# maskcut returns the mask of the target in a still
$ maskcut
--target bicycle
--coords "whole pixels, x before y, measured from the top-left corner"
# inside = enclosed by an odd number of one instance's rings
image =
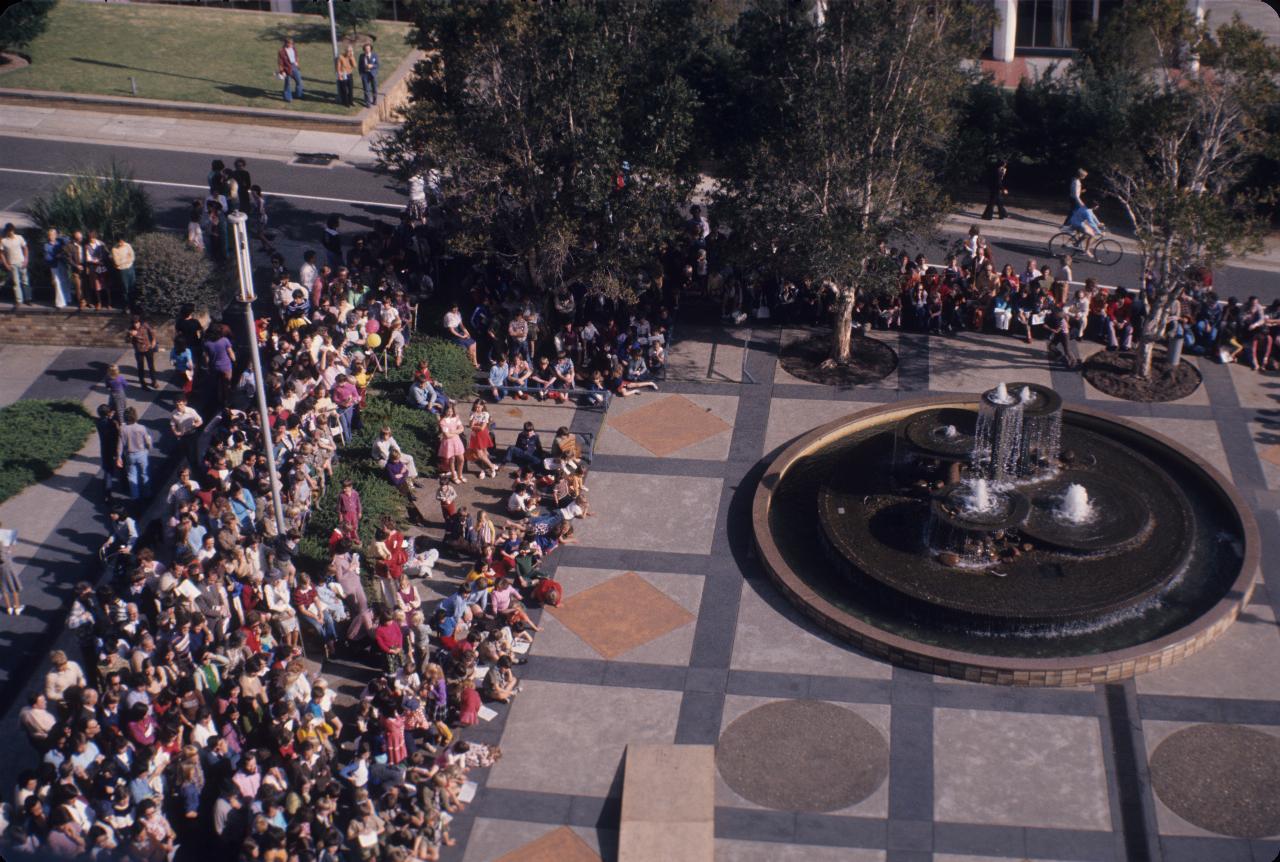
[[[1082,232],[1071,229],[1063,229],[1050,238],[1047,244],[1049,255],[1060,258],[1070,254],[1077,260],[1087,261],[1104,266],[1112,266],[1123,257],[1123,249],[1118,241],[1103,236],[1094,242],[1092,249],[1092,259],[1087,255],[1083,246],[1084,236]]]

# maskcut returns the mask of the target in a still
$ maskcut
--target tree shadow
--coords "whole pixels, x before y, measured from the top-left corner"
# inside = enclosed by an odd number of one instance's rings
[[[228,82],[215,80],[198,76],[128,65],[88,58],[76,57],[70,57],[70,62],[118,69],[126,71],[139,72],[169,77],[233,87],[238,86]]]
[[[291,38],[300,43],[311,42],[328,42],[330,38],[330,32],[327,18],[318,17],[316,22],[298,23],[287,23],[281,22],[259,31],[257,40],[261,42],[272,42],[282,44],[286,38]]]

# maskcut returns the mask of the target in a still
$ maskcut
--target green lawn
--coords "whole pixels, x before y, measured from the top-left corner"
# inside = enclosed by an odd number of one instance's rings
[[[25,400],[0,408],[0,502],[14,496],[27,487],[49,479],[59,467],[82,448],[95,427],[81,403],[67,400]]]
[[[337,105],[328,19],[317,15],[285,15],[224,9],[147,4],[123,5],[62,0],[50,13],[48,28],[29,48],[32,65],[0,76],[0,87],[61,91],[117,96],[131,96],[130,75],[137,80],[138,97],[264,108],[284,108],[281,83],[275,77],[277,52],[285,35],[292,35],[297,44],[306,97],[293,102],[291,109],[332,114],[354,113],[362,106],[359,80],[355,81],[356,106],[350,109]],[[410,26],[381,21],[371,26],[381,63],[380,83],[385,84],[411,47],[405,42]]]

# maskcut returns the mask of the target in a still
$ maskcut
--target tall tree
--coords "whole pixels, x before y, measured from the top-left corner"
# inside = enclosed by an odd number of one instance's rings
[[[990,35],[990,5],[967,1],[941,3],[930,0],[863,0],[819,5],[824,15],[785,0],[760,0],[740,18],[736,37],[748,76],[744,84],[755,103],[752,127],[758,132],[737,162],[742,168],[729,176],[717,205],[722,220],[729,222],[744,265],[766,248],[773,251],[774,266],[796,278],[808,277],[836,292],[831,362],[845,364],[850,358],[852,317],[859,290],[878,289],[892,282],[877,264],[879,244],[891,236],[928,233],[947,208],[937,180],[945,168],[951,125],[974,74],[969,71]]]
[[[1154,347],[1169,328],[1169,316],[1201,267],[1211,269],[1230,255],[1257,249],[1280,186],[1245,186],[1240,181],[1275,142],[1267,130],[1267,121],[1280,107],[1280,50],[1268,45],[1262,33],[1235,20],[1213,32],[1194,17],[1182,0],[1148,0],[1123,6],[1076,61],[1073,71],[1082,105],[1104,105],[1112,127],[1094,136],[1104,191],[1121,204],[1139,242],[1144,267],[1152,279],[1153,295],[1140,337],[1133,373],[1150,377]],[[1170,351],[1171,361],[1178,361],[1178,350]],[[1197,71],[1187,61],[1198,58]]]
[[[518,3],[458,3],[447,0],[423,0],[415,6],[418,45],[429,54],[418,73],[403,124],[379,150],[383,162],[403,178],[433,167],[444,172],[457,229],[450,242],[461,252],[501,257],[538,289],[577,279],[613,295],[627,295],[656,238],[674,226],[697,176],[690,145],[697,102],[684,74],[699,28],[706,26],[707,4],[657,4],[636,0],[540,0]]]

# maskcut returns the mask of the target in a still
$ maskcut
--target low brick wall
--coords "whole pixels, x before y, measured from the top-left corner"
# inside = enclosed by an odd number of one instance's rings
[[[55,309],[39,306],[28,306],[17,309],[0,308],[0,344],[26,344],[77,347],[95,347],[128,349],[126,335],[129,325],[129,316],[118,310],[104,311],[69,309]],[[154,324],[161,347],[165,349],[172,343],[173,327],[171,321],[163,324]]]

